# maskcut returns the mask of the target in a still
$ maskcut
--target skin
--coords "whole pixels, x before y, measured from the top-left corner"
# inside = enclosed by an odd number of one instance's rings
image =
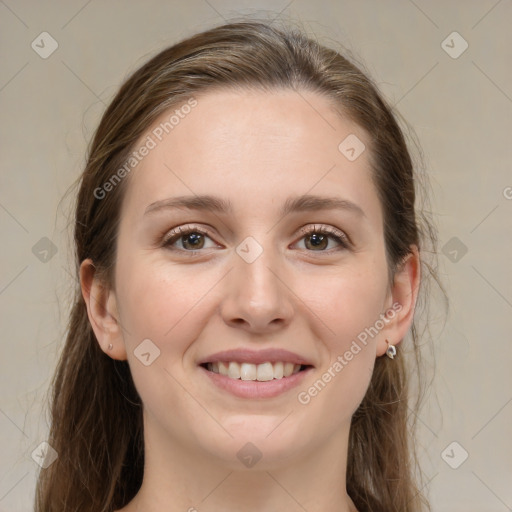
[[[144,406],[145,475],[141,490],[121,512],[194,511],[223,512],[227,510],[264,511],[352,512],[357,511],[344,488],[350,420],[368,388],[376,357],[384,356],[388,340],[397,346],[411,327],[419,282],[419,255],[415,247],[390,288],[388,284],[381,205],[370,177],[368,135],[350,120],[340,117],[324,97],[310,91],[240,92],[217,90],[195,96],[199,104],[132,170],[122,208],[115,273],[115,289],[109,289],[96,278],[90,259],[81,264],[81,283],[90,321],[100,346],[111,358],[127,360]],[[308,358],[315,367],[302,385],[274,398],[257,400],[237,398],[212,385],[196,365],[201,358],[231,348],[285,348]],[[365,328],[370,326],[397,301],[402,308],[306,406],[296,396],[317,381]],[[231,200],[234,210],[226,215],[210,211],[166,210],[144,216],[146,207],[158,200],[190,194],[210,194]],[[360,218],[348,211],[328,210],[292,213],[280,218],[278,211],[287,197],[305,194],[342,197],[359,205],[366,215]],[[318,249],[299,230],[302,226],[333,227],[347,234],[354,246],[344,249],[334,238]],[[189,237],[177,238],[173,251],[160,244],[168,232],[187,223],[210,231],[193,256]],[[348,134],[355,134],[368,148],[352,163],[337,148]],[[264,251],[253,263],[247,263],[235,250],[248,235],[256,239]],[[142,365],[133,352],[148,337],[159,348],[160,356],[149,366]],[[254,444],[263,456],[252,468],[246,468],[235,455],[248,441]],[[167,113],[153,125],[169,118]]]

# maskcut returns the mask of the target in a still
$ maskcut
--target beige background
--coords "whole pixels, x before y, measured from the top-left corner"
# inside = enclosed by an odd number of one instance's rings
[[[2,237],[0,292],[2,355],[0,362],[0,511],[31,511],[37,468],[30,454],[47,436],[47,426],[41,412],[45,394],[62,342],[73,282],[69,272],[69,242],[67,231],[70,199],[60,200],[82,169],[86,144],[104,108],[126,75],[163,47],[229,17],[250,14],[298,20],[324,43],[343,44],[362,60],[387,97],[415,129],[422,145],[435,194],[432,205],[440,228],[441,270],[453,305],[445,324],[441,314],[432,320],[437,358],[436,384],[420,417],[420,452],[428,482],[427,486],[434,512],[500,512],[512,509],[512,345],[511,341],[512,295],[511,245],[512,222],[512,31],[512,3],[506,0],[464,1],[358,1],[326,0],[232,1],[228,0],[146,1],[75,1],[48,2],[0,0],[1,73],[0,82],[1,124],[0,226]],[[56,51],[44,60],[30,45],[45,30],[59,43]],[[441,44],[455,30],[470,46],[457,58],[450,57]],[[45,264],[39,241],[48,237],[58,250]],[[447,39],[452,53],[462,50],[462,39]],[[456,465],[465,449],[470,456],[455,470],[442,457]],[[443,452],[455,440],[454,451]]]

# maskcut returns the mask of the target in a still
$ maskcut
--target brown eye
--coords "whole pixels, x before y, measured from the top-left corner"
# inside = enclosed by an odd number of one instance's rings
[[[311,234],[305,237],[306,240],[309,240],[309,244],[306,242],[305,246],[309,249],[308,245],[312,246],[314,248],[318,248],[323,249],[327,248],[329,240],[329,236],[322,234],[316,233]]]
[[[308,228],[304,228],[301,232],[305,241],[305,246],[309,251],[318,252],[330,252],[330,250],[325,250],[328,248],[330,240],[335,240],[338,245],[345,249],[349,249],[349,244],[347,236],[342,232],[334,228],[328,227],[320,227],[315,226]]]
[[[188,227],[183,229],[179,227],[168,234],[162,243],[163,246],[172,250],[180,250],[188,252],[191,252],[205,248],[205,238],[210,238],[207,234],[207,232],[197,227]],[[174,247],[177,242],[181,242],[182,247]]]
[[[182,243],[183,247],[187,249],[200,249],[204,246],[204,241],[203,234],[194,232],[185,235],[181,235]]]
[[[348,238],[341,230],[327,226],[313,226],[308,228],[302,228],[301,233],[305,242],[305,249],[309,252],[329,253],[342,249],[347,249],[351,246]],[[193,253],[201,250],[219,246],[216,245],[205,248],[206,239],[213,241],[205,230],[194,226],[188,226],[184,228],[180,227],[171,231],[162,242],[162,246],[174,251],[179,251]],[[329,248],[329,241],[336,241],[338,247]],[[181,247],[175,245],[179,242],[181,243]]]

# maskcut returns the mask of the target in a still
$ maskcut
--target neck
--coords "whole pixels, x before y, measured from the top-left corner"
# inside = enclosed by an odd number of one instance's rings
[[[205,509],[211,512],[225,512],[227,502],[230,510],[243,510],[247,512],[257,512],[277,510],[286,510],[290,512],[358,512],[346,491],[345,482],[349,426],[322,445],[313,447],[309,453],[286,459],[282,456],[273,458],[263,456],[253,467],[240,469],[216,458],[197,447],[184,445],[169,438],[169,433],[158,428],[156,424],[145,420],[144,436],[145,444],[145,466],[143,483],[137,495],[121,512],[198,512]]]

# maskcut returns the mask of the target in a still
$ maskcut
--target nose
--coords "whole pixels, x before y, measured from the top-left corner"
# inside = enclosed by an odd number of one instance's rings
[[[234,267],[227,277],[225,293],[221,306],[221,315],[226,324],[232,327],[242,328],[252,333],[270,333],[283,328],[290,324],[294,311],[292,298],[293,293],[283,278],[279,276],[280,265],[271,255],[272,250],[264,250],[260,256],[254,261],[249,263],[235,253],[234,258]]]

